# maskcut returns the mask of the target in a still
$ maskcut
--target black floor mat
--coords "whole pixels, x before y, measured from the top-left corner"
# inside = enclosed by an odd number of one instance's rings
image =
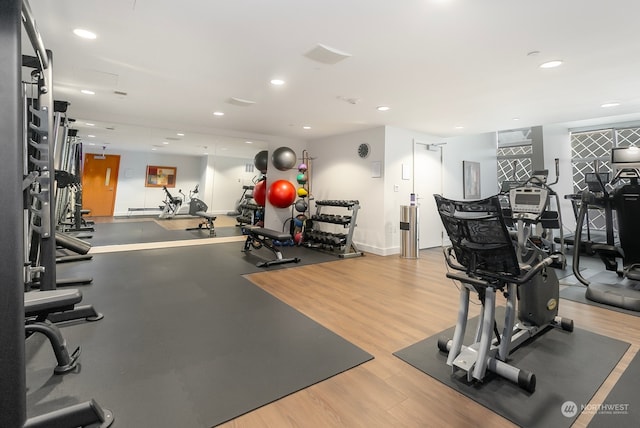
[[[86,240],[93,246],[116,245],[171,241],[208,238],[212,237],[209,233],[208,229],[184,230],[167,230],[153,221],[141,221],[139,222],[99,223],[95,225],[95,230],[92,234],[93,238]],[[240,228],[232,227],[221,228],[216,228],[216,237],[220,237],[237,236],[242,235]]]
[[[466,381],[466,375],[459,371],[454,375],[446,364],[446,354],[438,351],[437,342],[439,337],[453,337],[453,327],[395,353],[397,357],[518,425],[530,428],[569,427],[578,415],[567,417],[562,415],[562,406],[564,402],[587,403],[616,365],[629,346],[627,343],[576,328],[573,333],[552,329],[512,353],[511,364],[535,372],[537,379],[536,392],[530,394],[509,381],[490,373],[484,383],[468,385]],[[477,323],[477,317],[469,320],[465,344],[469,344]],[[597,355],[593,353],[594,348],[598,350]]]
[[[29,417],[92,398],[113,412],[119,427],[209,427],[221,423],[363,363],[373,357],[244,279],[240,274],[262,271],[241,252],[242,242],[166,249],[97,254],[92,261],[66,265],[60,269],[63,276],[94,276],[94,285],[83,288],[84,303],[92,304],[106,317],[94,323],[76,323],[61,328],[70,347],[82,346],[81,367],[78,372],[60,376],[53,375],[54,358],[48,346],[28,346],[27,376]],[[311,257],[300,254],[304,264],[318,259],[314,252],[300,248],[288,249],[309,252]],[[288,268],[289,264],[270,268]]]
[[[640,378],[640,353],[637,353],[631,362],[609,394],[606,398],[603,403],[596,403],[583,409],[583,412],[590,412],[595,415],[588,426],[590,428],[608,428],[612,427],[621,428],[637,428],[640,424],[640,395],[638,392],[638,381]]]

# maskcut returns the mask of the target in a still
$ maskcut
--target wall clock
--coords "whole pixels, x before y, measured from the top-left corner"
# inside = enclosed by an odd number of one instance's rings
[[[365,143],[363,143],[359,145],[357,151],[359,157],[361,158],[365,158],[369,155],[370,151],[370,147],[369,144]]]

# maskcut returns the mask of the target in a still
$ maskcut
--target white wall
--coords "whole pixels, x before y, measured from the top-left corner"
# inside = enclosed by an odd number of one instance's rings
[[[477,135],[465,136],[443,139],[447,143],[443,147],[443,196],[450,199],[463,200],[463,161],[480,162],[481,182],[481,197],[485,198],[497,194],[499,190],[497,175],[497,142],[495,133],[486,133]]]
[[[206,189],[209,200],[205,202],[209,205],[209,211],[218,214],[226,214],[229,212],[235,211],[237,203],[243,191],[243,185],[250,185],[253,177],[259,175],[259,171],[250,172],[246,172],[246,164],[253,164],[253,158],[249,159],[215,156],[217,157],[209,157],[208,169],[213,172],[211,179],[212,185],[211,187],[208,180]]]
[[[410,204],[410,196],[415,190],[413,169],[414,165],[413,151],[414,141],[427,144],[441,142],[442,138],[426,134],[404,129],[392,127],[386,127],[385,138],[385,165],[384,206],[384,244],[378,253],[383,255],[399,253],[401,237],[399,232],[400,214],[400,206]],[[403,179],[403,167],[405,176]]]
[[[312,141],[308,146],[308,151],[313,159],[310,179],[312,196],[317,200],[358,200],[361,207],[357,215],[357,226],[352,239],[361,250],[381,253],[386,246],[385,225],[385,177],[387,173],[385,165],[385,127],[378,127],[370,129]],[[371,153],[364,160],[358,156],[357,149],[361,143],[369,143]],[[372,162],[380,162],[382,166],[381,177],[372,177]],[[347,214],[343,208],[341,212],[334,212],[343,215]],[[312,202],[312,213],[315,213],[315,206]]]

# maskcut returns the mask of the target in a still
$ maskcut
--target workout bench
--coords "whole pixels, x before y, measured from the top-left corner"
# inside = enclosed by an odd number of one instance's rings
[[[199,217],[203,219],[197,227],[187,228],[187,230],[209,229],[209,236],[216,236],[214,222],[216,220],[216,216],[214,214],[206,212],[209,207],[201,200],[196,198],[192,198],[189,205],[189,213],[190,215]]]
[[[284,258],[280,250],[274,245],[273,241],[278,241],[283,242],[291,240],[292,238],[290,234],[270,229],[255,227],[244,227],[244,233],[248,235],[244,245],[243,252],[249,252],[253,248],[259,249],[263,246],[271,251],[275,254],[276,259],[258,263],[255,266],[262,267],[268,267],[272,265],[291,263],[296,263],[300,262],[300,258]]]

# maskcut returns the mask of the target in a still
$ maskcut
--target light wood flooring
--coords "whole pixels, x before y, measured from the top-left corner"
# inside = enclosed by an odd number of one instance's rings
[[[373,360],[226,423],[225,427],[512,427],[512,423],[451,389],[391,354],[455,324],[458,293],[453,283],[445,278],[445,266],[441,250],[421,251],[420,260],[403,259],[397,256],[382,257],[368,254],[364,257],[249,275],[251,281],[301,312],[373,355]],[[573,319],[577,327],[632,343],[631,347],[590,403],[604,403],[606,396],[640,347],[640,320],[636,317],[562,299],[560,305],[560,314]],[[573,427],[586,427],[593,415],[582,414]],[[478,306],[471,308],[473,316],[478,313]]]

